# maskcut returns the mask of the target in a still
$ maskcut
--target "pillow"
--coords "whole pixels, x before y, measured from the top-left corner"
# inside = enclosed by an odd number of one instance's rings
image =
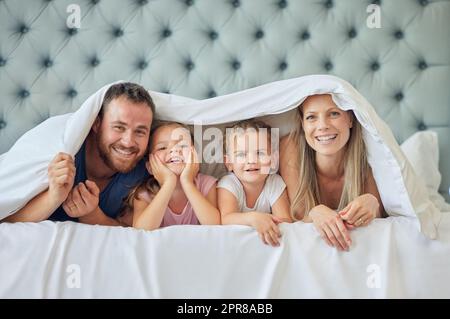
[[[410,137],[402,143],[401,148],[419,178],[423,180],[426,185],[430,199],[440,210],[450,212],[450,204],[446,203],[444,197],[438,192],[441,181],[441,175],[439,171],[439,146],[437,133],[432,131],[420,131]]]

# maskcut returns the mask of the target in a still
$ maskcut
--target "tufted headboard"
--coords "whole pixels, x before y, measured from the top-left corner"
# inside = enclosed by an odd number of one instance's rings
[[[450,178],[450,0],[52,0],[0,0],[0,154],[7,151],[22,134],[48,117],[76,110],[87,97],[103,85],[120,79],[138,82],[149,89],[197,98],[205,98],[221,95],[273,81],[308,74],[330,73],[345,79],[354,85],[376,108],[381,117],[385,119],[400,142],[419,130],[429,129],[438,132],[440,145],[441,192],[447,195]]]

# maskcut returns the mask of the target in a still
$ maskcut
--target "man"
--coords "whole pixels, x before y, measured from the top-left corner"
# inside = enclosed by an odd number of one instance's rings
[[[74,160],[71,155],[64,153],[58,153],[51,162],[48,168],[49,188],[32,199],[21,209],[4,220],[11,222],[36,222],[48,219],[59,221],[72,220],[90,224],[113,225],[120,225],[116,218],[120,212],[122,201],[127,195],[130,189],[148,175],[142,159],[146,152],[154,113],[154,104],[148,92],[141,86],[131,83],[120,83],[112,86],[106,92],[100,112],[79,152],[75,156]]]

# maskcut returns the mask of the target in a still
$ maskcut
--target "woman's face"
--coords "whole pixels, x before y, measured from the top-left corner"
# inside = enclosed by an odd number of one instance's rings
[[[350,129],[352,126],[352,119],[349,112],[344,111],[338,108],[328,93],[321,95],[314,95],[309,97],[303,102],[302,107],[303,115],[302,122],[306,140],[310,147],[314,149],[319,154],[328,156],[340,153],[348,141],[350,136]]]

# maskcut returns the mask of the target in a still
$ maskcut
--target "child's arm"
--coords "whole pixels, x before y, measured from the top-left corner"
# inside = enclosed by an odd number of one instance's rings
[[[150,154],[149,160],[152,172],[155,178],[161,187],[149,204],[147,201],[136,199],[133,200],[133,227],[149,230],[153,230],[159,228],[162,222],[166,210],[175,188],[177,180],[175,174],[168,168],[154,155]]]
[[[215,184],[211,188],[206,197],[201,193],[193,182],[181,182],[184,191],[199,221],[203,225],[216,225],[221,224],[220,213],[216,206],[217,206],[217,193]]]
[[[133,227],[141,229],[150,230],[158,229],[161,224],[166,210],[176,185],[176,182],[168,182],[164,183],[158,192],[151,201],[150,203],[144,200],[140,200],[135,198],[133,201]]]
[[[286,189],[285,189],[282,194],[277,200],[272,207],[272,213],[273,215],[278,217],[282,222],[285,222],[292,223],[292,219],[290,215],[290,205],[288,195]]]
[[[218,188],[218,204],[222,217],[222,225],[245,225],[250,226],[256,229],[261,239],[265,244],[269,244],[273,246],[279,246],[279,238],[281,234],[277,225],[281,221],[278,217],[271,214],[258,212],[239,212],[239,206],[236,198],[229,190],[222,188]]]
[[[217,207],[217,193],[215,185],[211,188],[206,197],[200,192],[195,184],[194,179],[199,170],[199,166],[195,150],[193,147],[190,154],[190,159],[186,164],[180,177],[180,182],[185,193],[201,225],[216,225],[221,223],[220,218],[220,213]]]

